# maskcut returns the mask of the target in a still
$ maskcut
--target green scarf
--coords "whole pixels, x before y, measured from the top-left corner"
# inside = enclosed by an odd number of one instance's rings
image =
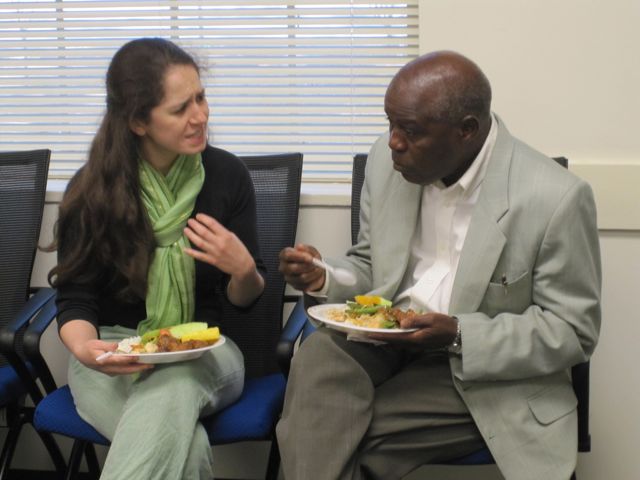
[[[195,260],[182,251],[191,246],[183,230],[194,208],[196,198],[200,191],[204,181],[204,170],[200,153],[196,155],[179,155],[166,177],[143,159],[139,159],[139,170],[142,202],[145,206],[151,222],[157,245],[148,275],[148,285],[146,299],[147,318],[139,324],[137,329],[139,334],[155,329],[193,321],[195,306]]]

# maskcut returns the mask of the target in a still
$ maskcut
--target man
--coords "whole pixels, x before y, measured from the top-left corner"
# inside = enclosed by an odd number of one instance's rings
[[[417,328],[416,332],[370,335],[383,345],[348,340],[345,334],[323,327],[307,338],[294,358],[283,416],[277,430],[286,480],[357,479],[397,479],[423,464],[449,460],[488,446],[505,478],[516,480],[567,480],[575,468],[577,457],[576,399],[571,386],[570,367],[591,357],[599,334],[601,276],[595,206],[589,186],[556,163],[510,135],[502,121],[490,111],[491,91],[487,78],[471,60],[452,52],[437,52],[420,57],[403,67],[391,81],[384,100],[390,130],[370,150],[361,202],[361,228],[358,241],[343,258],[329,260],[332,265],[352,270],[358,278],[354,287],[339,284],[310,262],[320,254],[308,244],[282,250],[280,268],[291,285],[315,296],[326,295],[329,302],[341,302],[366,292],[392,299],[397,306],[426,312],[401,322],[402,328]]]

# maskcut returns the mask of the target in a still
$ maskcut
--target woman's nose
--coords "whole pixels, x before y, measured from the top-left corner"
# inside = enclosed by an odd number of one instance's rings
[[[191,119],[192,123],[196,123],[198,124],[207,122],[209,114],[209,109],[207,104],[202,105],[197,105],[194,113]]]

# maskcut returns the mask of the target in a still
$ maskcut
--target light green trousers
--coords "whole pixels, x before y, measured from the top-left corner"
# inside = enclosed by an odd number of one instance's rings
[[[206,432],[199,419],[227,406],[240,396],[244,381],[244,367],[242,354],[236,345],[227,337],[225,344],[206,353],[200,359],[169,364],[157,364],[154,369],[139,375],[109,376],[85,367],[72,356],[69,365],[69,383],[79,415],[110,441],[111,445],[100,478],[104,480],[180,480],[208,480],[213,478],[213,457]],[[101,338],[116,341],[135,335],[135,331],[119,327],[102,327]]]

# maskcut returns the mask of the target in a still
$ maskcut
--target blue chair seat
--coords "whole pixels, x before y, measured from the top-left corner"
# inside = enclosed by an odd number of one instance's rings
[[[283,374],[274,374],[263,377],[246,380],[242,396],[235,403],[216,415],[206,418],[203,422],[207,430],[211,444],[233,443],[237,441],[256,440],[268,438],[277,417],[282,409],[286,383]],[[58,389],[44,398],[37,407],[34,416],[34,426],[39,430],[52,432],[102,445],[109,445],[109,441],[78,415],[69,387],[67,385]]]
[[[9,366],[4,366],[0,368],[0,392],[2,392],[0,396],[0,406],[4,406],[15,401],[22,395],[26,394],[26,391],[21,380],[13,368]]]
[[[93,427],[82,419],[77,412],[69,387],[65,385],[46,396],[37,406],[34,415],[34,425],[37,430],[57,433],[69,437],[83,440],[102,445],[109,445],[110,441],[96,431]]]
[[[446,462],[447,465],[490,465],[495,464],[495,460],[487,447],[467,455],[463,457]]]
[[[203,420],[204,425],[208,433],[210,444],[223,444],[249,440],[265,440],[272,432],[273,426],[282,409],[284,399],[286,383],[285,377],[281,374],[273,374],[262,377],[247,379],[244,386],[243,394],[236,402],[219,413]]]

